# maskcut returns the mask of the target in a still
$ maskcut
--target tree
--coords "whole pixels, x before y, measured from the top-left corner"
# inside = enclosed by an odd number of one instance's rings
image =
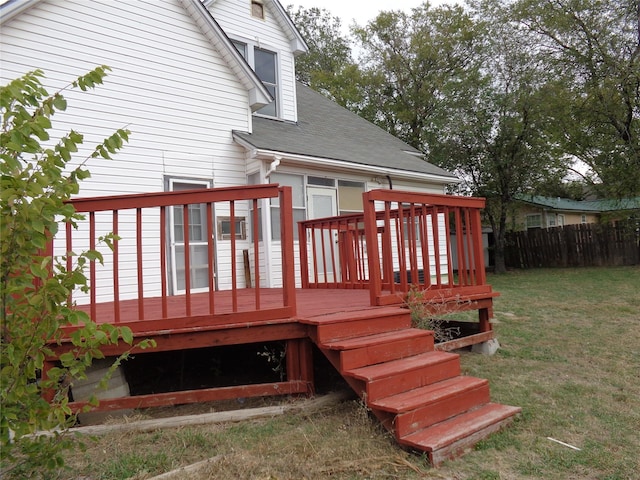
[[[476,77],[478,69],[478,36],[471,18],[460,6],[444,6],[433,9],[426,3],[409,13],[397,11],[382,12],[364,27],[356,28],[354,32],[360,43],[360,62],[362,66],[366,93],[364,97],[366,104],[361,110],[363,116],[414,147],[427,153],[430,149],[430,137],[439,130],[442,121],[447,121],[440,113],[443,103],[458,96],[461,79]]]
[[[504,256],[506,220],[514,202],[520,194],[533,192],[541,185],[559,182],[567,169],[553,131],[546,126],[554,110],[553,99],[557,88],[515,24],[503,14],[504,10],[498,2],[488,1],[468,11],[459,6],[445,6],[433,9],[427,4],[412,10],[411,15],[401,12],[383,12],[364,28],[355,30],[362,44],[370,95],[366,98],[370,105],[362,109],[370,114],[369,119],[423,152],[427,160],[458,174],[462,181],[454,192],[481,196],[487,199],[485,214],[494,231],[496,271],[505,271]]]
[[[539,50],[564,86],[561,96],[563,103],[558,110],[559,128],[563,131],[562,146],[567,154],[584,162],[591,170],[591,177],[605,194],[621,197],[640,195],[640,4],[635,0],[520,0],[515,5],[514,16],[533,33]]]
[[[553,100],[558,87],[537,55],[529,46],[529,40],[505,14],[499,2],[485,2],[475,10],[476,22],[484,40],[480,54],[482,66],[478,77],[463,80],[466,91],[456,99],[449,99],[445,102],[443,112],[449,120],[431,139],[431,158],[434,162],[459,174],[463,181],[457,191],[487,198],[485,215],[493,230],[495,242],[495,269],[498,273],[506,271],[504,256],[507,219],[515,201],[522,194],[536,192],[544,185],[559,184],[567,169],[565,158],[557,148],[556,132],[548,127],[549,119],[553,117],[555,104]]]
[[[343,106],[355,110],[361,102],[361,93],[359,87],[361,83],[359,67],[355,64],[352,57],[351,40],[341,32],[341,19],[332,15],[327,9],[314,7],[307,9],[300,7],[294,11],[293,6],[288,5],[288,12],[309,47],[309,52],[296,58],[296,76],[297,80],[319,92]]]
[[[73,87],[84,91],[102,83],[109,67],[100,66],[51,96],[42,86],[43,71],[38,70],[28,73],[0,88],[0,307],[1,348],[0,353],[0,401],[2,405],[0,423],[1,457],[0,475],[23,479],[38,471],[56,468],[62,464],[61,450],[75,444],[64,432],[76,419],[68,405],[68,390],[73,381],[83,378],[93,359],[105,357],[99,349],[102,345],[124,341],[131,345],[134,339],[130,329],[95,323],[68,300],[75,289],[86,291],[90,288],[83,269],[90,262],[102,262],[99,251],[68,252],[61,258],[46,251],[48,237],[56,235],[60,221],[73,224],[82,218],[67,201],[79,191],[79,182],[90,175],[85,164],[91,159],[108,159],[122,147],[129,134],[128,130],[120,129],[97,146],[89,156],[75,168],[70,166],[71,157],[83,142],[83,135],[72,130],[55,143],[50,140],[51,117],[68,106],[62,92]],[[50,344],[62,342],[66,324],[78,328],[69,336],[74,349],[58,357],[58,366],[41,375],[46,359],[54,356]],[[32,436],[36,431],[59,428],[63,432],[52,437]],[[44,391],[53,392],[53,401],[49,402],[42,397]],[[73,257],[73,268],[67,269],[66,256]],[[110,246],[111,237],[106,235],[102,242]],[[138,345],[143,349],[152,343],[145,341]]]

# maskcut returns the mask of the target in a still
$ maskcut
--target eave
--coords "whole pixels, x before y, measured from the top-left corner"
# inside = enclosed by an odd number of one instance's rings
[[[456,184],[462,181],[457,178],[403,170],[386,167],[374,166],[327,158],[303,155],[274,150],[259,149],[234,134],[233,137],[236,142],[251,152],[252,157],[266,161],[272,161],[279,158],[282,163],[303,167],[310,167],[317,168],[320,166],[328,170],[349,173],[365,174],[368,176],[391,176],[395,179],[430,182],[441,185]]]

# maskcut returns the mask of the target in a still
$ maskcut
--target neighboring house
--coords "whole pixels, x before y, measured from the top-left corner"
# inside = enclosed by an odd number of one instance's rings
[[[518,201],[516,212],[511,219],[514,230],[521,230],[539,228],[545,228],[568,225],[594,223],[627,217],[633,211],[640,212],[640,197],[620,200],[596,200],[580,201],[557,197],[529,196],[522,196]]]
[[[85,146],[75,157],[83,160],[90,148],[118,128],[131,129],[130,143],[111,161],[94,160],[88,164],[92,177],[81,184],[82,197],[271,183],[292,186],[295,221],[363,210],[361,193],[378,187],[444,194],[445,186],[458,180],[451,174],[424,161],[419,151],[295,81],[295,57],[307,52],[307,46],[280,3],[275,0],[124,0],[62,1],[40,0],[10,0],[1,7],[1,79],[3,83],[37,68],[44,69],[46,86],[51,93],[100,64],[113,68],[105,83],[93,92],[66,91],[69,111],[55,115],[55,126],[62,132],[74,128],[85,135]],[[229,211],[216,211],[216,281],[224,283],[231,268]],[[184,249],[178,234],[181,217],[177,210],[170,215],[171,292],[182,293],[185,283],[183,263]],[[274,200],[262,205],[260,241],[265,252],[275,249],[279,241],[273,227],[279,208]],[[235,263],[242,265],[242,250],[249,249],[248,207],[238,206],[236,236],[240,241]],[[281,266],[267,256],[260,270],[260,285],[271,287],[281,285]],[[191,288],[196,290],[207,285],[206,267],[192,260]],[[191,238],[191,259],[196,259],[207,248],[205,239]],[[199,211],[189,216],[193,232],[204,232],[197,220]],[[161,288],[153,282],[144,289],[148,295]],[[133,273],[130,290],[135,290]]]

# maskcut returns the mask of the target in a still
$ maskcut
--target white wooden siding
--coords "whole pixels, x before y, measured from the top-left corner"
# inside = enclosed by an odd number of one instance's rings
[[[81,184],[80,197],[158,191],[163,189],[165,176],[189,177],[213,180],[215,187],[246,184],[245,150],[232,141],[232,129],[250,131],[250,120],[247,91],[177,0],[67,0],[62,1],[43,1],[3,25],[0,80],[4,83],[36,68],[45,70],[45,87],[52,93],[98,65],[109,65],[112,69],[104,84],[89,92],[65,91],[69,111],[55,114],[53,138],[74,129],[85,135],[84,147],[74,157],[76,163],[84,159],[95,145],[119,128],[131,129],[130,141],[113,160],[92,159],[87,165],[93,176]],[[137,294],[135,263],[134,235],[136,230],[132,211],[121,216],[119,234],[122,238],[120,245],[121,298],[134,298]],[[144,236],[146,262],[159,269],[157,253],[159,238],[158,217],[145,217]],[[98,285],[110,285],[111,258],[107,252],[103,275],[98,278]],[[145,280],[145,296],[160,293],[158,276]],[[231,262],[218,262],[219,278],[229,277]],[[86,241],[79,241],[73,248],[78,251],[87,247]],[[241,257],[238,272],[243,274]],[[224,255],[225,242],[219,242]],[[108,294],[98,300],[110,300]],[[241,207],[237,215],[244,215]]]

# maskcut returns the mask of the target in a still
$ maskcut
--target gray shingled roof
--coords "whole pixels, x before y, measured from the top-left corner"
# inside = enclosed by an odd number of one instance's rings
[[[524,195],[518,198],[524,202],[538,206],[564,211],[595,212],[599,212],[625,210],[633,210],[640,209],[640,197],[620,199],[619,200],[611,199],[606,199],[587,201],[580,201],[558,197],[551,197]]]
[[[454,181],[458,178],[450,173],[425,161],[420,157],[416,157],[420,152],[392,135],[302,84],[297,83],[298,123],[293,123],[274,120],[262,117],[253,117],[253,134],[234,131],[234,136],[249,144],[256,149],[337,160],[360,165],[366,165],[445,177]]]

